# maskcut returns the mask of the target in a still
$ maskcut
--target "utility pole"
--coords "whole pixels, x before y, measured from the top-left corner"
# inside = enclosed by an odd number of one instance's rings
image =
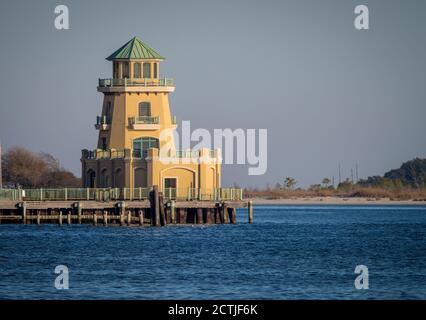
[[[359,180],[358,171],[358,165],[356,162],[356,169],[355,167],[356,173],[356,182],[360,181]]]
[[[351,168],[351,177],[352,185],[354,182],[354,175],[353,168]]]

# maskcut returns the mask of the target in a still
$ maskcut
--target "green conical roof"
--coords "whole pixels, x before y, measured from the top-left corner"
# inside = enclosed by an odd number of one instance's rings
[[[137,37],[134,37],[108,57],[107,60],[126,59],[159,59],[164,60],[165,58],[159,54],[153,49],[143,42]]]

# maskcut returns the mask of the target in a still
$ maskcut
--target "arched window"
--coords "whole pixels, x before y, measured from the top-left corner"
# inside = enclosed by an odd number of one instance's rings
[[[149,102],[143,102],[139,103],[138,113],[139,117],[150,117],[151,115],[151,106]]]
[[[143,63],[143,78],[151,78],[150,72],[151,70],[150,63]]]
[[[139,137],[141,138],[134,139],[133,142],[133,153],[134,157],[141,158],[142,158],[146,157],[146,153],[149,149],[154,148],[159,148],[159,140],[155,138],[151,137]]]
[[[134,63],[134,78],[141,78],[141,63]]]

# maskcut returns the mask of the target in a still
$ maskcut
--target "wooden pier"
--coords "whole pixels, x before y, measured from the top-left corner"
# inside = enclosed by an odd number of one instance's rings
[[[133,226],[165,226],[169,224],[237,224],[236,208],[248,207],[248,222],[253,223],[253,207],[251,202],[237,201],[205,201],[193,200],[189,201],[165,200],[161,192],[155,187],[149,194],[149,199],[144,200],[120,201],[15,201],[0,201],[0,223],[42,224],[46,223],[62,225],[81,224]]]

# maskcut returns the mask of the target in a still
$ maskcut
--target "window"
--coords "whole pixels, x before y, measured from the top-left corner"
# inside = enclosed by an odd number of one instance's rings
[[[139,103],[139,111],[138,115],[141,117],[149,116],[150,118],[151,114],[151,107],[149,102],[143,102]]]
[[[154,73],[154,77],[153,75],[154,78],[158,78],[158,69],[157,71],[158,67],[157,63],[155,63],[153,64],[154,70],[153,69]]]
[[[124,62],[123,67],[124,67],[123,74],[123,78],[129,78],[129,62]]]
[[[150,73],[151,69],[150,67],[150,63],[143,63],[143,78],[149,78],[151,77]]]
[[[154,148],[159,148],[159,143],[158,139],[150,137],[143,137],[133,140],[133,151],[134,157],[139,157],[144,158],[146,155],[146,153],[149,149]]]
[[[134,63],[134,78],[141,78],[141,63]]]
[[[119,64],[118,62],[114,62],[113,65],[113,78],[119,78]]]
[[[104,136],[102,139],[102,150],[107,150],[107,140]]]

